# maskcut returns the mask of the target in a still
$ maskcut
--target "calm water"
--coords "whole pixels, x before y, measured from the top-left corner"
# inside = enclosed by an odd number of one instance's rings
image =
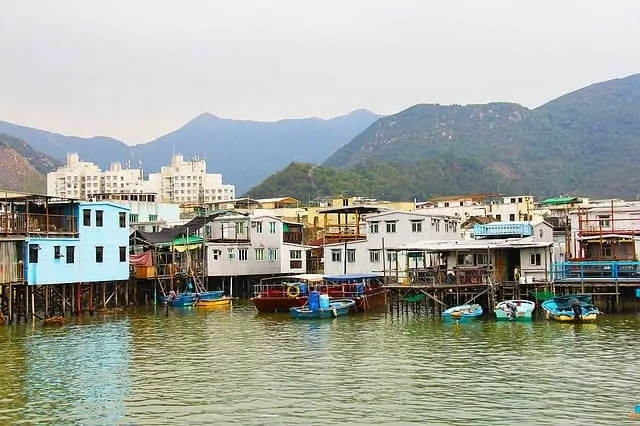
[[[432,319],[391,317],[384,314],[348,317],[322,322],[291,321],[287,316],[257,316],[251,306],[234,306],[233,311],[170,311],[168,316],[147,312],[88,318],[64,328],[50,329],[28,326],[0,327],[0,353],[4,364],[0,376],[0,424],[16,423],[91,424],[409,424],[525,424],[602,425],[635,424],[626,416],[640,400],[639,317],[602,317],[597,325],[580,325],[539,322],[524,324],[486,322],[451,326]]]

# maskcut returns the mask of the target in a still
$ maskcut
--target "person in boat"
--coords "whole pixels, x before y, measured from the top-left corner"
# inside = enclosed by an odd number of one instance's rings
[[[168,303],[172,303],[177,297],[177,293],[173,290],[172,289],[169,293],[167,301]]]

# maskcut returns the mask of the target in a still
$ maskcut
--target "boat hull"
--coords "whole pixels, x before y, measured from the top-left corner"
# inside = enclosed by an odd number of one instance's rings
[[[483,308],[479,305],[461,305],[450,308],[446,310],[442,313],[442,319],[445,321],[455,321],[453,322],[470,321],[475,320],[479,318],[483,315]]]
[[[308,300],[308,296],[301,296],[293,298],[287,296],[277,297],[269,297],[257,296],[251,299],[258,312],[263,313],[274,313],[289,312],[291,307],[300,307],[305,305]],[[386,288],[381,287],[367,292],[361,296],[352,298],[355,302],[351,310],[352,312],[357,313],[380,310],[386,308],[387,300],[387,292]],[[341,292],[329,291],[328,293],[332,299],[342,296]]]
[[[230,308],[233,298],[224,296],[217,299],[209,299],[211,300],[202,299],[196,302],[195,306],[199,308],[213,308],[211,309],[220,308]]]
[[[251,299],[258,312],[263,313],[282,313],[289,312],[290,309],[294,307],[300,307],[306,304],[308,300],[308,297],[299,297],[295,298],[285,297],[267,297],[257,296]]]
[[[300,307],[294,307],[290,309],[291,317],[295,319],[330,319],[348,315],[350,311],[355,305],[355,300],[346,300],[344,301],[331,301],[329,309],[323,309],[311,310],[308,306]]]
[[[543,302],[542,307],[547,312],[547,319],[562,322],[595,322],[600,311],[591,304],[591,297],[588,295],[568,295],[564,296],[558,296]],[[573,309],[579,307],[580,312],[577,318]]]
[[[547,312],[547,317],[548,319],[560,322],[577,322],[573,314],[559,314]],[[593,312],[592,313],[588,313],[581,316],[579,321],[584,322],[595,322],[597,319],[597,313]]]

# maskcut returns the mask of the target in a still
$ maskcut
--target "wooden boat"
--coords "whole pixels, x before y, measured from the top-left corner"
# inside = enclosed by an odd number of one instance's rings
[[[519,320],[525,320],[529,321],[532,320],[534,309],[535,311],[536,304],[532,301],[516,299],[517,300],[506,300],[497,304],[494,310],[497,320],[506,320],[510,321]]]
[[[340,316],[348,315],[349,311],[353,308],[356,303],[354,300],[348,299],[341,299],[337,300],[331,300],[326,308],[321,307],[313,308],[308,304],[301,307],[291,307],[290,312],[292,318],[301,319],[323,319],[336,318]]]
[[[442,319],[450,321],[456,321],[471,320],[476,319],[483,315],[483,308],[478,304],[465,304],[463,305],[455,306],[450,308],[446,310],[442,313]]]
[[[196,301],[194,305],[198,308],[213,308],[211,309],[220,308],[230,308],[233,297],[223,296],[216,299],[201,299]]]
[[[542,307],[547,313],[547,318],[558,321],[567,322],[578,322],[582,321],[589,322],[596,321],[599,311],[592,303],[592,299],[590,295],[582,295],[578,294],[574,295],[556,296],[542,303]]]
[[[329,295],[330,299],[350,299],[356,301],[351,312],[362,312],[386,308],[387,296],[387,289],[384,285],[384,276],[379,274],[362,274],[324,275],[324,282],[320,288],[320,291]]]
[[[291,307],[300,307],[304,305],[308,302],[308,294],[309,290],[314,288],[324,280],[322,274],[300,274],[298,275],[263,278],[254,288],[255,297],[250,298],[258,312],[264,313],[289,312]]]

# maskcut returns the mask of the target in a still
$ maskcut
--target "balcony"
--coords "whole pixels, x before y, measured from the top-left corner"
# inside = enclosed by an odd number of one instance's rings
[[[640,281],[640,261],[568,261],[562,262],[554,263],[552,267],[552,278],[556,281],[583,281],[587,280],[594,281]]]
[[[324,239],[326,244],[338,242],[352,241],[357,240],[366,239],[366,227],[365,223],[360,225],[328,225],[324,234]]]
[[[17,235],[60,236],[72,236],[78,234],[76,217],[72,215],[33,214],[0,212],[0,235],[7,236]]]
[[[463,286],[488,285],[495,280],[494,271],[488,267],[454,267],[452,273],[448,273],[445,269],[429,267],[425,268],[409,268],[409,285],[418,286],[448,286],[450,287]]]
[[[302,232],[284,232],[283,235],[283,242],[286,243],[298,244],[302,244],[303,240],[303,236]]]

